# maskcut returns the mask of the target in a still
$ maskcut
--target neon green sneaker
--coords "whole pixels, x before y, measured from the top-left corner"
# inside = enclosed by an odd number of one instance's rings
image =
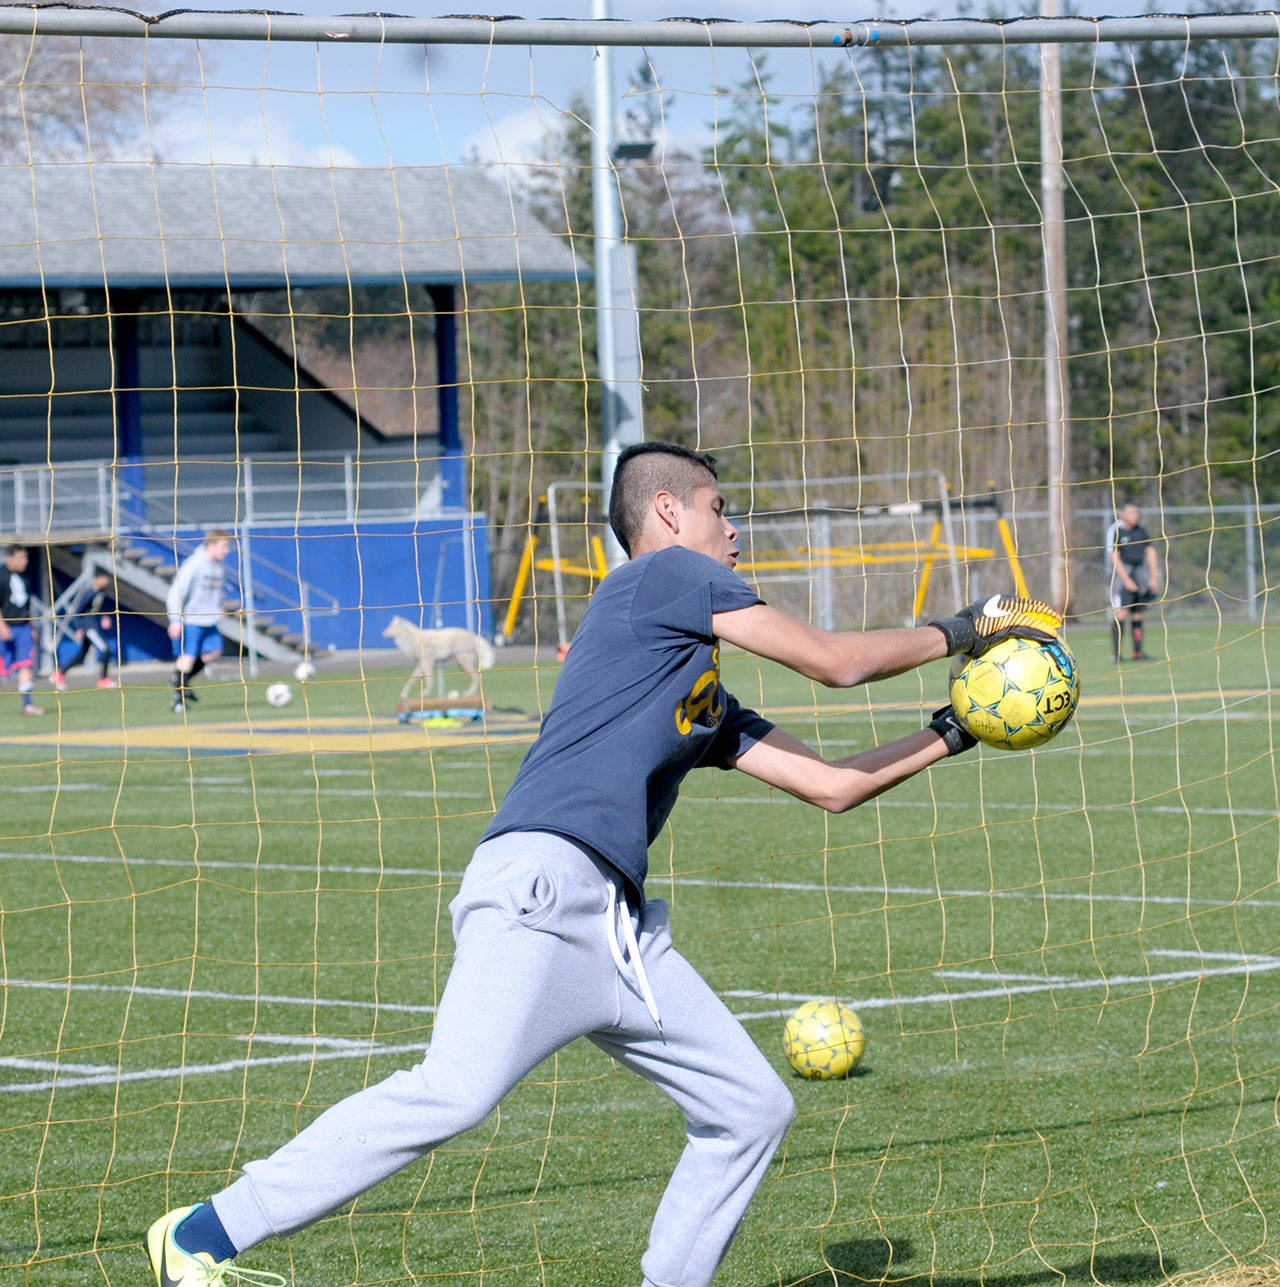
[[[159,1287],[221,1287],[238,1282],[264,1287],[285,1287],[286,1280],[278,1274],[237,1268],[232,1260],[216,1261],[207,1253],[190,1253],[177,1246],[172,1233],[195,1207],[190,1205],[171,1210],[154,1222],[147,1233],[145,1244],[148,1256]]]

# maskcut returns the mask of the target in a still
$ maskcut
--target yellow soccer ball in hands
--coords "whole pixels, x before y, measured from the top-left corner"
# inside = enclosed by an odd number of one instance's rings
[[[971,735],[991,746],[1015,751],[1043,744],[1062,730],[1075,712],[1080,690],[1078,669],[1073,654],[1061,639],[1046,643],[1014,637],[997,643],[976,659],[960,653],[952,664],[949,696],[958,721]]]
[[[857,1014],[849,1007],[834,1000],[814,1000],[801,1005],[785,1022],[783,1037],[784,1052],[794,1070],[806,1078],[828,1080],[847,1077],[856,1066],[865,1048],[865,1033]]]

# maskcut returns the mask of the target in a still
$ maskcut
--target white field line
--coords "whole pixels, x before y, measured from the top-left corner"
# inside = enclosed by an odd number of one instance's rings
[[[1053,804],[1037,801],[1036,806],[1040,813],[1027,813],[1027,821],[1038,817],[1053,817],[1088,812],[1094,814],[1121,812],[1168,814],[1183,816],[1203,815],[1277,818],[1277,808],[1209,807],[1194,805],[1157,805],[1126,801],[1107,804]],[[756,794],[744,794],[723,798],[726,806],[804,804],[798,799],[779,793],[778,797]],[[1027,802],[979,800],[978,805],[983,813],[999,811],[1027,811]],[[871,807],[878,809],[889,808],[920,810],[932,807],[917,801],[886,799],[882,797],[871,802]],[[720,798],[686,794],[683,799],[704,803]],[[961,806],[954,802],[938,801],[937,808],[942,812]]]
[[[150,784],[140,789],[150,793],[163,792],[189,794],[194,787],[220,786],[219,795],[304,797],[367,798],[374,789],[338,789],[314,784],[296,787],[266,787],[235,777],[194,778],[190,783]],[[1034,806],[1048,816],[1068,815],[1088,809],[1090,813],[1129,812],[1157,814],[1256,817],[1277,817],[1277,808],[1263,808],[1184,805],[1161,805],[1127,801],[1087,805],[1083,802],[1051,803],[1036,801]],[[728,806],[797,806],[805,802],[781,792],[715,796],[686,792],[683,798],[688,802],[703,804],[719,801]],[[54,785],[44,784],[5,787],[9,794],[46,794],[53,791],[120,794],[121,784],[63,782]],[[493,800],[492,792],[385,788],[381,789],[388,798],[426,799]],[[1028,811],[1026,801],[1001,801],[986,799],[978,802],[983,813],[1002,811]],[[874,802],[874,807],[919,810],[925,806],[918,801],[880,798]],[[940,809],[956,807],[952,802],[940,802]]]
[[[231,789],[226,785],[219,786],[218,796],[236,794],[252,796],[303,796],[311,798],[371,798],[370,790],[344,789],[313,785],[306,787],[265,787],[241,782]],[[119,794],[123,787],[118,783],[56,783],[50,784],[5,787],[6,794],[57,794],[61,792],[86,792]],[[444,799],[493,800],[490,792],[470,792],[389,788],[383,787],[383,796],[422,799]],[[136,789],[148,793],[179,793],[189,795],[193,789],[203,789],[209,782],[197,780],[191,783],[150,784]]]
[[[58,1075],[45,1081],[13,1085],[0,1085],[0,1093],[25,1093],[99,1085],[116,1085],[131,1082],[193,1077],[228,1072],[240,1072],[251,1067],[303,1063],[312,1064],[334,1060],[411,1053],[421,1054],[425,1049],[425,1041],[412,1044],[387,1046],[363,1045],[360,1050],[341,1049],[183,1065],[167,1068],[154,1068],[124,1071],[108,1066],[100,1066],[91,1073],[66,1076]]]
[[[1280,908],[1280,899],[1251,899],[1225,905],[1221,899],[1189,898],[1178,895],[1134,895],[1085,892],[972,889],[923,886],[772,881],[756,882],[709,878],[677,878],[673,881],[651,874],[647,883],[673,884],[679,886],[773,890],[797,892],[862,894],[933,898],[970,898],[1008,900],[1085,902],[1095,904],[1108,903],[1214,907],[1228,905],[1253,908]]]
[[[58,1076],[41,1081],[0,1086],[0,1093],[28,1093],[85,1086],[196,1076],[292,1063],[314,1063],[346,1058],[370,1058],[423,1051],[426,1042],[386,1045],[352,1039],[267,1034],[240,1039],[258,1044],[298,1045],[308,1047],[304,1054],[257,1057],[122,1072],[108,1065],[63,1064],[53,1061],[0,1059],[0,1066],[43,1071],[56,1069]],[[912,996],[871,997],[845,1001],[857,1010],[893,1009],[921,1005],[947,1004],[1048,992],[1153,985],[1270,972],[1280,969],[1280,959],[1268,956],[1249,957],[1228,953],[1183,953],[1170,950],[1163,955],[1188,955],[1203,959],[1220,959],[1231,962],[1226,968],[1085,979],[1043,979],[1011,985],[1003,975],[970,971],[936,971],[939,978],[996,979],[998,986],[957,992],[948,991]],[[768,995],[786,1003],[756,1011],[734,1012],[740,1022],[785,1017],[793,1003],[813,999],[806,994],[762,992],[758,990],[730,990],[723,994],[728,999],[753,999]],[[186,996],[182,991],[113,985],[73,984],[63,985],[16,980],[8,986],[54,987],[80,991],[109,991]],[[289,1004],[362,1006],[369,1009],[427,1010],[431,1007],[386,1006],[315,998],[273,998],[248,996],[241,999],[254,1001],[281,1000]],[[234,994],[190,993],[194,996],[237,999]]]
[[[370,1041],[332,1037],[270,1034],[254,1034],[251,1038],[246,1036],[238,1039],[247,1042],[251,1040],[254,1044],[294,1046],[363,1052],[369,1048]],[[57,1072],[61,1074],[76,1073],[92,1076],[100,1076],[113,1071],[113,1065],[73,1063],[66,1061],[17,1057],[0,1057],[0,1067],[39,1071]]]
[[[1073,981],[1070,976],[1056,975],[1048,975],[1041,973],[1022,973],[997,970],[994,975],[991,970],[958,970],[950,969],[934,971],[937,977],[952,979],[987,981],[995,977],[1005,981],[1028,982],[1036,982],[1054,985]],[[1231,959],[1244,959],[1237,956]]]
[[[1244,962],[1271,960],[1271,956],[1251,956],[1239,953],[1206,951],[1198,949],[1147,949],[1146,955],[1159,957],[1195,959],[1205,961],[1221,961]]]
[[[399,1003],[261,993],[240,993],[224,991],[172,988],[126,984],[104,984],[49,980],[5,979],[4,987],[70,992],[114,993],[184,1000],[208,1000],[265,1005],[273,1004],[325,1008],[339,1008],[428,1015],[435,1013],[436,1006],[424,1004]]]
[[[1209,970],[1190,970],[1153,974],[1129,975],[1020,984],[1001,983],[993,987],[956,992],[948,991],[912,996],[908,995],[842,1000],[856,1010],[892,1009],[918,1005],[943,1004],[951,1005],[974,1000],[1001,998],[1047,992],[1074,991],[1102,988],[1111,989],[1131,986],[1148,987],[1157,984],[1216,979],[1234,975],[1267,973],[1280,969],[1280,959],[1268,957],[1242,959],[1224,968]],[[785,1007],[771,1007],[758,1011],[734,1013],[740,1021],[781,1017],[789,1013]],[[970,978],[979,977],[967,971],[962,977]],[[940,977],[950,977],[947,971],[938,971]],[[1001,976],[992,974],[987,977],[999,980]]]
[[[102,1065],[75,1063],[57,1060],[14,1057],[0,1057],[0,1067],[37,1071],[58,1071],[66,1073],[77,1073],[95,1075],[104,1071],[106,1066]],[[0,1085],[0,1090],[25,1090],[27,1086],[6,1087]]]
[[[1053,891],[1003,890],[925,886],[768,880],[754,881],[707,877],[669,877],[660,873],[650,873],[647,884],[682,887],[929,898],[967,898],[1043,902],[1071,902],[1215,907],[1229,905],[1244,908],[1270,909],[1280,907],[1280,899],[1247,899],[1226,904],[1223,900],[1172,895]],[[5,860],[81,865],[177,868],[187,870],[275,871],[314,875],[318,871],[329,874],[410,877],[437,884],[455,884],[461,880],[462,871],[365,864],[298,863],[180,858],[123,858],[119,855],[53,854],[33,851],[0,852],[0,864]]]
[[[0,851],[0,863],[8,859],[49,862],[73,865],[107,865],[121,867],[163,867],[191,870],[213,870],[294,872],[313,875],[318,871],[347,875],[387,875],[415,877],[437,883],[444,882],[456,884],[461,878],[461,871],[436,872],[424,867],[411,868],[361,864],[302,863],[180,858],[126,858],[119,855],[93,855],[81,854],[59,855],[31,851],[11,852]]]

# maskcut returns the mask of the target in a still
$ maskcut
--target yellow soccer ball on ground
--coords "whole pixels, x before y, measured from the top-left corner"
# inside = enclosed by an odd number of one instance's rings
[[[814,1000],[801,1005],[785,1022],[783,1037],[784,1052],[794,1070],[806,1078],[827,1080],[847,1077],[856,1066],[865,1048],[865,1033],[857,1014],[849,1007],[834,1000]]]
[[[1047,643],[1012,637],[997,644],[975,659],[960,653],[953,662],[949,693],[951,704],[962,727],[979,740],[996,748],[1017,750],[1038,746],[1055,736],[1072,719],[1079,697],[1079,676],[1074,656],[1062,640]]]

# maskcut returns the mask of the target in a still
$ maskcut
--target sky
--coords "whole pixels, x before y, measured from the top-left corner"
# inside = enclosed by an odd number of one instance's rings
[[[416,165],[479,160],[517,170],[535,154],[579,94],[591,101],[595,52],[589,47],[370,46],[204,41],[192,55],[191,85],[156,115],[151,142],[158,156],[173,161],[323,165]],[[625,133],[624,117],[642,98],[635,72],[647,59],[663,92],[667,113],[658,147],[698,149],[711,140],[717,103],[714,86],[738,86],[754,73],[749,51],[626,47],[611,52],[618,133]],[[747,21],[794,19],[849,22],[853,18],[957,17],[989,12],[906,3],[891,10],[856,10],[831,0],[777,0],[767,8],[757,0],[725,0],[702,7],[680,0],[613,0],[613,17],[651,21],[682,12]],[[806,96],[822,68],[838,60],[877,58],[875,51],[776,49],[765,53],[774,93]],[[1082,16],[1129,15],[1145,11],[1135,0],[1084,1],[1070,8]],[[590,19],[592,0],[554,0],[548,12],[557,17]],[[285,10],[320,16],[342,11],[320,0],[306,0]],[[999,9],[1003,16],[1021,16],[1013,6]],[[523,9],[522,17],[544,16],[541,10]]]

